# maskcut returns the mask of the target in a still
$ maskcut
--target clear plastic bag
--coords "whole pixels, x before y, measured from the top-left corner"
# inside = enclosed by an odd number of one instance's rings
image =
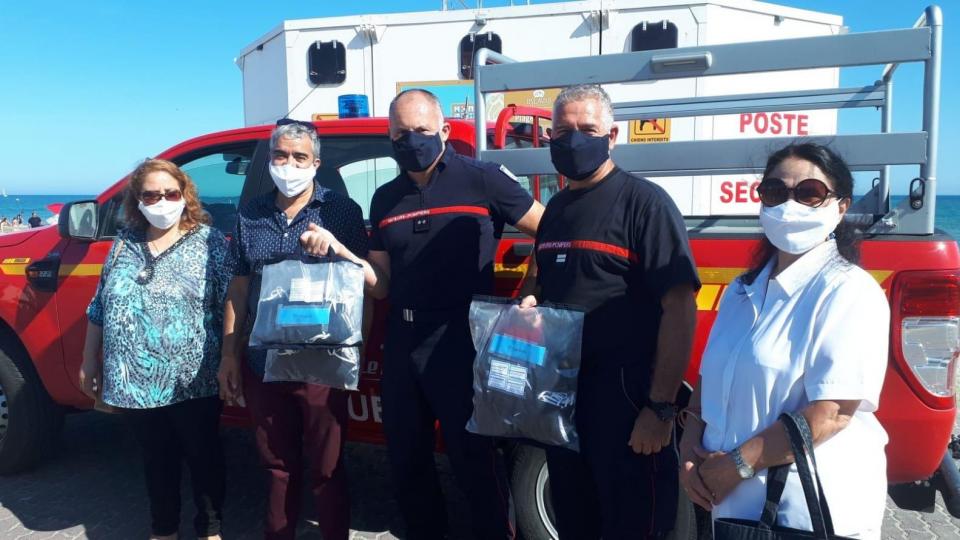
[[[529,439],[544,444],[580,450],[574,422],[577,383],[581,359],[581,344],[584,313],[564,306],[544,305],[521,310],[516,302],[500,298],[475,297],[470,308],[470,327],[477,354],[474,364],[474,412],[466,427],[468,431],[482,435]]]
[[[263,266],[260,295],[249,346],[255,349],[301,349],[356,346],[361,343],[364,280],[362,267],[349,261],[334,257],[317,258],[306,256],[272,262]]]
[[[346,390],[357,390],[360,376],[360,347],[340,347],[338,348],[275,350],[268,350],[263,381],[268,382],[289,381],[323,385]]]

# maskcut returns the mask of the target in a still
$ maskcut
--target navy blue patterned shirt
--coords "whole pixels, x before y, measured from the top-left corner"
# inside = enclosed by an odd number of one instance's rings
[[[276,204],[277,190],[256,197],[240,210],[235,234],[230,247],[236,276],[250,276],[250,282],[247,301],[247,330],[253,326],[260,293],[260,274],[264,263],[280,255],[300,255],[304,253],[299,237],[308,230],[308,224],[313,223],[331,232],[347,249],[360,258],[366,258],[368,251],[368,239],[360,206],[350,198],[315,184],[313,197],[288,224],[286,215]],[[258,374],[263,374],[267,351],[248,349],[245,355],[251,368]]]

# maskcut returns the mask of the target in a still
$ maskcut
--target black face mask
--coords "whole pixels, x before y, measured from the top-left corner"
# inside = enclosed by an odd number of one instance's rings
[[[400,168],[406,171],[419,172],[426,170],[437,158],[443,150],[443,143],[439,132],[433,135],[427,135],[413,131],[406,131],[398,138],[392,141],[394,157]]]
[[[609,157],[609,135],[591,136],[578,131],[570,131],[550,141],[551,159],[557,171],[564,176],[572,180],[581,180],[585,179],[595,172]]]

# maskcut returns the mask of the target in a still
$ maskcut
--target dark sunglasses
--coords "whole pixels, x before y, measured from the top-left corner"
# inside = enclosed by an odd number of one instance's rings
[[[316,126],[310,122],[292,119],[290,118],[282,118],[276,121],[276,126],[282,126],[286,125],[295,124],[314,130],[316,130]]]
[[[173,190],[169,190],[164,192],[156,191],[142,191],[139,196],[139,199],[146,205],[151,205],[156,203],[163,199],[172,202],[177,202],[181,200],[182,196],[182,192],[177,189]]]
[[[777,206],[786,202],[792,196],[795,201],[801,204],[812,207],[820,207],[829,197],[837,195],[825,183],[818,179],[810,178],[801,181],[792,188],[787,187],[781,178],[764,178],[757,188],[757,192],[763,205],[769,207]]]

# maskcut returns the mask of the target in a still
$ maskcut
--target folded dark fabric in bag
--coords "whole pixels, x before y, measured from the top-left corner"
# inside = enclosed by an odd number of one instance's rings
[[[345,347],[335,348],[279,350],[268,350],[263,381],[268,382],[288,381],[323,385],[346,390],[357,390],[360,373],[360,354],[359,347]]]
[[[474,364],[474,412],[466,427],[469,431],[484,435],[528,439],[544,444],[566,447],[575,450],[579,448],[574,419],[583,319],[583,312],[563,307],[547,306],[525,309],[508,300],[488,297],[475,297],[470,310],[470,325],[477,354]]]
[[[336,257],[306,257],[280,260],[263,265],[261,287],[256,317],[250,337],[250,347],[258,349],[293,349],[355,346],[361,343],[363,299],[363,270],[359,265]]]

